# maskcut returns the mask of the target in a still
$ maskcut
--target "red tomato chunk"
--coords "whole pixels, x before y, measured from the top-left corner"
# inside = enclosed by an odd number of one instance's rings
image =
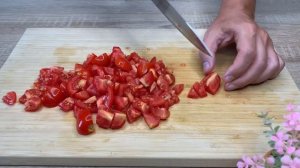
[[[132,123],[143,117],[147,125],[151,128],[157,127],[161,121],[168,119],[170,115],[170,107],[180,102],[178,95],[184,90],[184,84],[175,84],[175,77],[162,60],[157,60],[155,56],[149,60],[140,56],[134,52],[126,56],[119,47],[113,47],[111,54],[104,53],[99,55],[93,53],[88,55],[86,59],[82,64],[78,63],[74,64],[74,69],[67,71],[62,67],[55,66],[48,68],[42,68],[38,77],[34,83],[32,89],[26,90],[24,94],[18,99],[20,103],[25,105],[25,110],[29,112],[37,111],[40,107],[44,106],[49,108],[58,106],[63,112],[73,111],[76,122],[76,127],[79,134],[86,135],[95,132],[94,122],[100,127],[106,129],[120,129],[125,125],[126,121]],[[15,92],[8,92],[2,99],[6,104],[13,105],[17,100]],[[216,92],[215,85],[217,84],[211,79],[207,79],[207,86],[205,86],[211,94]],[[96,121],[93,121],[92,113],[96,113]]]

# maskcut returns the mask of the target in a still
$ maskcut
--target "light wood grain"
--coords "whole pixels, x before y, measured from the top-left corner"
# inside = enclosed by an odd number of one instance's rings
[[[0,96],[10,90],[14,90],[20,95],[37,78],[39,68],[55,65],[63,66],[68,69],[72,68],[75,62],[82,62],[88,53],[93,52],[97,53],[110,52],[113,45],[117,45],[122,47],[126,53],[136,51],[148,58],[155,56],[164,60],[169,67],[174,70],[177,82],[186,84],[186,88],[180,97],[181,103],[171,108],[171,116],[169,120],[161,123],[160,128],[149,130],[143,120],[116,131],[97,129],[95,134],[86,137],[78,135],[75,128],[75,122],[72,113],[63,113],[56,108],[50,109],[44,108],[40,111],[35,113],[25,113],[21,105],[9,107],[0,102],[0,165],[61,165],[92,166],[96,165],[109,166],[234,166],[237,160],[244,154],[262,153],[268,150],[266,139],[262,134],[264,128],[260,120],[256,117],[256,113],[269,110],[279,123],[284,113],[285,105],[290,102],[296,103],[300,97],[299,92],[289,73],[285,70],[276,79],[257,86],[252,86],[240,91],[228,92],[221,90],[217,95],[197,100],[187,99],[186,95],[193,82],[202,78],[197,52],[189,42],[176,30],[160,29],[28,29],[0,71]],[[233,58],[234,52],[226,50],[219,53],[216,71],[222,74]],[[199,34],[203,35],[205,30],[199,30]]]

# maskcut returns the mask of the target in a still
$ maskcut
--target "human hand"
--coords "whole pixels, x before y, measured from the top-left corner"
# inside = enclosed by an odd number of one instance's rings
[[[227,70],[224,75],[225,89],[229,91],[239,89],[252,84],[258,84],[270,79],[275,78],[282,70],[285,64],[281,57],[276,52],[274,49],[273,43],[267,32],[256,24],[249,11],[242,9],[235,10],[233,6],[224,3],[229,1],[224,0],[222,6],[226,6],[221,8],[219,15],[208,29],[205,35],[204,40],[210,50],[213,54],[213,58],[206,55],[201,55],[203,63],[203,69],[206,74],[212,71],[215,65],[215,54],[218,49],[230,45],[228,44],[236,43],[237,54],[231,66]]]

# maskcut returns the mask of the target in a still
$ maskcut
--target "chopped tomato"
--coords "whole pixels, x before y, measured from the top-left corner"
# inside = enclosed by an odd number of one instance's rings
[[[96,121],[97,125],[102,128],[106,128],[104,129],[110,128],[112,121],[114,117],[114,114],[108,111],[104,110],[99,110],[97,114]]]
[[[81,90],[86,87],[86,85],[87,81],[84,79],[82,79],[78,76],[73,77],[69,82],[68,80],[67,87],[67,91],[70,96],[71,96]]]
[[[131,123],[143,117],[149,128],[153,128],[159,125],[160,120],[164,120],[168,118],[170,114],[169,108],[180,101],[178,95],[183,91],[183,84],[175,85],[175,78],[172,72],[168,70],[162,60],[157,61],[156,57],[149,59],[141,57],[134,52],[127,57],[119,47],[113,47],[112,51],[109,55],[105,53],[99,56],[95,54],[89,54],[83,63],[76,63],[72,69],[67,71],[62,67],[55,66],[41,69],[38,78],[34,83],[32,89],[26,90],[24,94],[19,98],[19,102],[25,105],[25,111],[37,111],[42,105],[46,107],[52,107],[59,106],[61,110],[66,112],[73,110],[76,123],[79,134],[87,135],[95,131],[92,119],[92,114],[97,113],[96,122],[98,126],[104,128],[117,129],[121,128],[125,124],[126,120]],[[8,104],[14,104],[16,101],[16,94],[10,92],[3,96],[3,101]],[[207,78],[203,83],[209,91],[213,93],[214,76],[212,74],[211,78]],[[194,90],[196,94],[200,91],[195,86]]]
[[[129,123],[133,123],[135,121],[139,118],[141,117],[142,113],[138,110],[137,110],[132,107],[128,108],[128,109],[126,113],[127,115],[127,119]]]
[[[88,99],[90,96],[88,92],[86,91],[81,91],[76,93],[72,96],[77,99],[84,100]]]
[[[169,110],[165,108],[154,107],[156,108],[151,108],[151,113],[155,116],[161,119],[162,120],[167,120],[165,119],[169,118],[170,114]]]
[[[119,56],[120,57],[116,57],[115,60],[115,65],[122,70],[125,71],[130,72],[128,71],[132,70],[132,68],[131,64],[127,61],[125,57]]]
[[[148,72],[148,67],[146,63],[142,62],[137,66],[137,77],[141,77]]]
[[[176,84],[173,88],[173,89],[178,96],[181,92],[182,92],[184,88],[184,84]]]
[[[16,92],[12,91],[8,92],[7,92],[5,96],[2,97],[3,102],[9,105],[12,105],[16,103],[16,101],[17,97]]]
[[[19,102],[22,104],[26,103],[27,99],[25,94],[23,95],[19,98]]]
[[[203,79],[204,87],[205,85],[205,90],[209,93],[213,95],[219,90],[220,86],[221,79],[219,75],[217,73],[213,72],[209,74]]]
[[[150,112],[146,112],[142,114],[144,115],[143,116],[145,121],[150,129],[154,128],[158,126],[160,122],[160,118],[158,117],[157,117],[151,113]]]
[[[118,129],[122,127],[123,127],[126,121],[126,114],[117,112],[118,113],[114,113],[114,115],[110,128],[113,129]]]
[[[198,97],[202,98],[207,96],[207,94],[204,86],[203,83],[195,82],[193,85],[193,87],[197,93],[198,95]]]
[[[199,96],[197,92],[195,91],[194,87],[191,87],[189,92],[187,96],[189,98],[194,98],[192,99],[199,98]]]
[[[92,118],[92,115],[90,111],[86,109],[80,109],[78,112],[77,116],[77,120],[76,124],[78,133],[83,135],[87,135],[93,133],[95,130]]]
[[[110,63],[110,58],[105,52],[104,54],[94,58],[92,61],[92,65],[93,64],[100,66],[108,66]]]
[[[140,82],[146,87],[148,87],[152,85],[152,84],[155,80],[155,78],[152,72],[150,72],[146,73],[141,79],[140,77]]]
[[[123,110],[129,103],[128,98],[127,97],[115,96],[114,100],[115,108],[118,110]]]
[[[25,103],[25,111],[29,112],[33,112],[38,110],[41,106],[42,102],[41,104],[41,99],[38,97],[30,97]]]
[[[59,88],[55,87],[51,87],[47,89],[42,98],[42,102],[44,106],[49,107],[53,107],[57,106],[60,102],[64,100],[66,96],[65,95]]]
[[[74,100],[73,98],[69,97],[63,100],[63,101],[59,103],[59,106],[62,111],[67,112],[73,110],[75,101]]]

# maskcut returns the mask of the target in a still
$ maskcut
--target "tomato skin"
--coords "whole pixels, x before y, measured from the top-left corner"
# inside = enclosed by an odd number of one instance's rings
[[[92,115],[90,111],[86,109],[79,109],[76,120],[76,127],[79,134],[83,135],[87,135],[92,133],[95,132],[94,123],[93,125]]]
[[[65,95],[59,88],[55,87],[51,87],[47,89],[42,98],[42,102],[45,107],[56,107],[61,101],[65,99],[66,96]]]
[[[108,89],[107,98],[106,96],[105,106],[110,109],[110,107],[111,109],[114,101],[114,96],[115,98],[114,93],[114,87],[112,83],[110,85],[109,83]]]
[[[200,82],[195,82],[193,85],[194,90],[195,90],[198,95],[198,97],[202,98],[207,96],[207,95],[204,84],[202,82],[198,83]]]
[[[142,62],[138,65],[137,70],[137,75],[136,73],[137,77],[141,77],[148,72],[148,65],[145,63]]]
[[[90,66],[92,65],[90,64],[93,64],[94,59],[98,57],[93,53],[88,55],[86,60],[83,64],[84,67],[87,68]]]
[[[115,65],[122,70],[128,72],[132,70],[132,68],[131,64],[127,61],[125,57],[119,56],[115,58]]]
[[[18,99],[21,104],[22,104],[26,103],[27,99],[25,94],[20,97],[18,98],[20,99]]]
[[[184,87],[184,84],[176,84],[173,88],[173,90],[176,92],[174,93],[178,95],[183,91]]]
[[[16,102],[17,97],[16,92],[12,91],[8,92],[7,91],[6,96],[5,94],[2,98],[3,102],[7,104],[8,105],[14,105]]]
[[[193,87],[191,87],[188,93],[187,97],[190,98],[194,99],[199,98],[199,96],[196,91]]]
[[[168,109],[164,108],[154,107],[156,108],[151,108],[151,113],[155,116],[161,119],[161,120],[165,120],[169,118],[170,114],[170,111]]]
[[[150,129],[152,129],[158,126],[159,126],[160,120],[160,118],[154,115],[150,112],[147,112],[143,113],[143,116],[145,121]]]
[[[86,91],[81,91],[76,93],[72,96],[75,98],[81,100],[85,100],[89,98],[90,98],[90,96],[88,92]]]

